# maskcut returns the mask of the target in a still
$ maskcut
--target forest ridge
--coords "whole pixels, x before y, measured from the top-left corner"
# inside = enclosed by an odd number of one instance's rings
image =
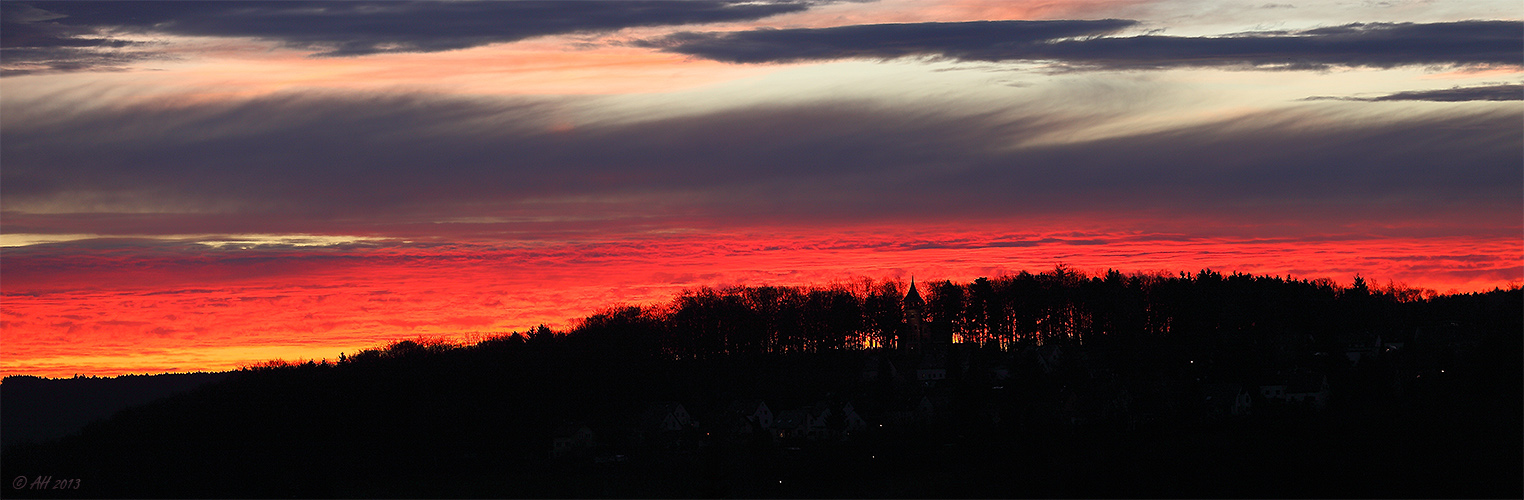
[[[1213,334],[1244,335],[1304,334],[1332,343],[1348,333],[1407,335],[1415,328],[1442,326],[1432,310],[1449,296],[1393,284],[1373,288],[1357,275],[1349,287],[1325,278],[1300,280],[1203,270],[1194,274],[1126,274],[1113,270],[1094,277],[1059,264],[1053,269],[1035,274],[1027,272],[959,283],[944,280],[909,284],[926,297],[919,319],[957,342],[1007,349],[1018,344],[1033,345],[1105,341],[1130,342],[1149,340],[1200,341]],[[649,306],[617,305],[584,318],[567,331],[558,332],[544,326],[479,340],[486,343],[550,342],[556,339],[612,345],[630,353],[650,353],[681,360],[724,354],[803,352],[843,349],[895,348],[907,332],[906,282],[865,280],[856,283],[821,286],[739,286],[686,290],[666,304]],[[360,359],[383,355],[388,349],[441,348],[455,344],[443,339],[420,338],[354,354]]]

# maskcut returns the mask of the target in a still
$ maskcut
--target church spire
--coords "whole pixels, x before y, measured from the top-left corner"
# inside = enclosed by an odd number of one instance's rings
[[[911,283],[903,302],[908,305],[910,304],[914,304],[918,306],[924,304],[923,300],[920,296],[914,282],[914,277],[912,276]]]

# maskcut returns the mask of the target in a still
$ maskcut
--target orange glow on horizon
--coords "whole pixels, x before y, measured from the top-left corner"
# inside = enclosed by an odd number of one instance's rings
[[[482,246],[220,250],[193,253],[110,251],[43,252],[7,251],[5,286],[0,316],[5,342],[0,374],[53,376],[223,370],[275,358],[336,359],[339,353],[421,335],[459,338],[463,335],[525,330],[542,323],[561,330],[583,317],[615,304],[660,305],[685,288],[740,285],[822,285],[857,282],[864,278],[968,281],[978,277],[1044,271],[1059,263],[1095,275],[1113,267],[1124,272],[1194,272],[1201,269],[1309,279],[1326,277],[1346,286],[1357,273],[1377,287],[1392,282],[1444,292],[1481,291],[1519,285],[1524,260],[1518,240],[1451,237],[1338,241],[1274,241],[1222,238],[1158,240],[1130,235],[1045,233],[1016,240],[979,233],[925,237],[842,233],[835,238],[700,234],[659,239],[544,245],[509,248]]]

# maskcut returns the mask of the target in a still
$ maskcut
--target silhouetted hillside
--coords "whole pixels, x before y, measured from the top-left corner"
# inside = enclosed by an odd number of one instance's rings
[[[92,421],[106,418],[123,409],[193,389],[225,378],[227,373],[190,373],[186,374],[130,375],[114,377],[77,377],[66,379],[47,379],[29,376],[10,376],[0,382],[0,426],[3,430],[3,444],[7,446],[15,443],[53,439],[77,431]]]
[[[665,307],[609,309],[565,333],[538,328],[465,346],[435,341],[406,341],[348,356],[338,363],[268,363],[231,373],[219,383],[129,409],[61,440],[6,447],[3,476],[64,480],[63,490],[10,489],[7,497],[1305,497],[1517,497],[1524,492],[1520,368],[1523,295],[1518,289],[1438,298],[1250,276],[1085,277],[1060,269],[1051,273],[926,286],[925,301],[910,302],[896,284],[867,284],[859,289],[738,288],[689,292]]]

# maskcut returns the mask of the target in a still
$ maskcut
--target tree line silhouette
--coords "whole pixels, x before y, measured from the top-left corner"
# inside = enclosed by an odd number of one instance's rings
[[[1436,293],[1395,285],[1373,289],[1358,275],[1347,288],[1327,279],[1300,280],[1204,270],[1194,274],[1124,274],[1114,270],[1094,277],[1061,265],[1047,271],[977,279],[969,283],[938,281],[918,284],[927,298],[923,321],[951,330],[952,341],[1006,349],[1018,345],[1106,342],[1124,344],[1151,341],[1192,342],[1219,334],[1268,335],[1296,332],[1321,337],[1345,331],[1381,332],[1409,329]],[[619,305],[586,317],[567,332],[559,333],[543,327],[497,339],[506,342],[545,343],[564,336],[574,342],[613,346],[625,352],[650,354],[675,359],[697,359],[741,353],[784,353],[895,347],[905,333],[905,282],[864,280],[855,283],[805,287],[775,286],[739,286],[686,290],[666,304],[649,306]]]

